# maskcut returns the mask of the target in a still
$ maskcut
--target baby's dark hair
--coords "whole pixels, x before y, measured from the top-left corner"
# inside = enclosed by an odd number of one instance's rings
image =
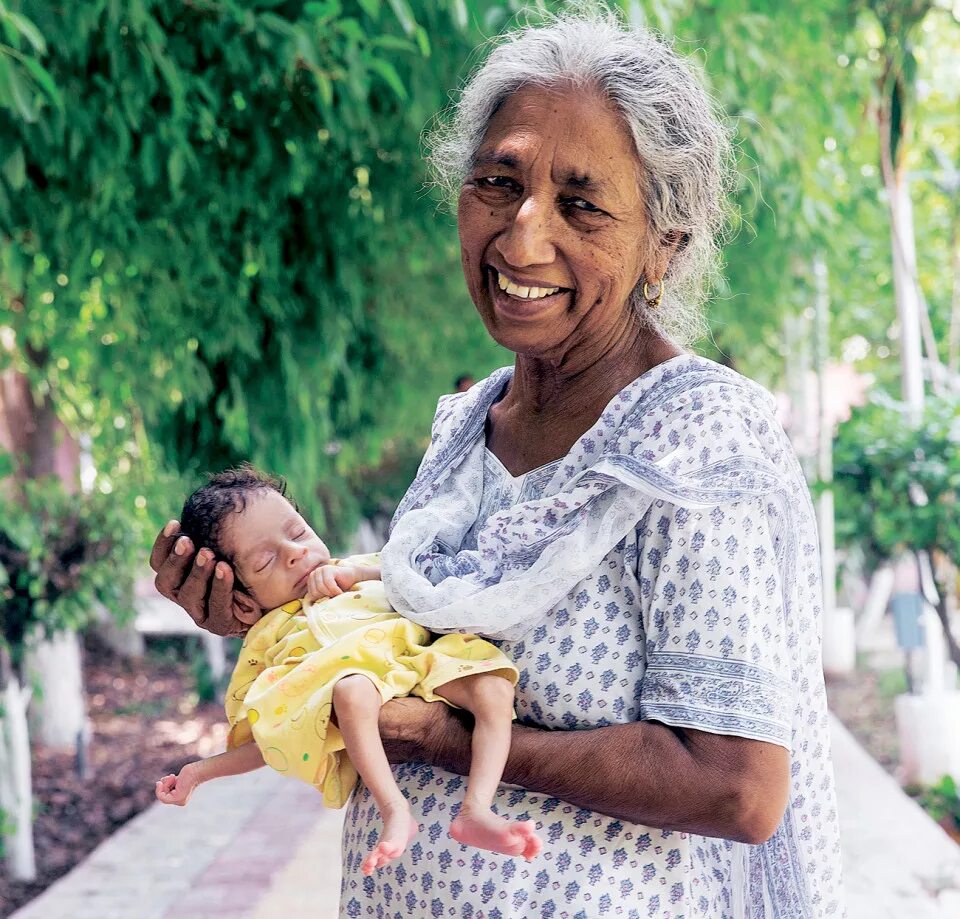
[[[244,511],[249,498],[255,494],[270,491],[276,492],[287,499],[296,510],[296,505],[286,493],[286,483],[283,478],[271,476],[246,463],[235,468],[209,475],[207,483],[190,495],[186,501],[180,516],[181,531],[191,539],[196,548],[206,547],[212,550],[215,555],[233,565],[234,559],[222,542],[223,524],[230,515]]]

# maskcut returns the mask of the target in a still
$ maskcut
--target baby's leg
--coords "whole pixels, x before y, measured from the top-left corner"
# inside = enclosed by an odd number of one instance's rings
[[[385,825],[380,841],[363,862],[362,871],[367,876],[402,853],[419,828],[411,816],[407,802],[394,780],[379,734],[378,721],[382,700],[379,692],[372,681],[360,674],[352,674],[339,680],[334,687],[333,704],[338,726],[350,759],[374,797]]]
[[[450,833],[459,842],[514,856],[522,855],[529,860],[539,854],[542,846],[532,821],[508,821],[494,814],[491,807],[505,767],[510,747],[514,694],[511,682],[497,674],[475,674],[446,683],[435,690],[437,694],[473,714],[475,723],[472,735],[471,765],[465,797],[459,813],[451,825]]]

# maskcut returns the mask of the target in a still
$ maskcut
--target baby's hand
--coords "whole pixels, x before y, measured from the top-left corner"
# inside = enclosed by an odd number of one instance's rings
[[[314,570],[308,577],[306,599],[310,601],[339,595],[355,585],[360,579],[360,572],[355,566],[347,566],[325,565]]]
[[[157,782],[155,788],[157,799],[163,803],[183,806],[187,804],[193,792],[200,783],[196,771],[192,768],[193,764],[187,764],[178,775],[167,775]]]

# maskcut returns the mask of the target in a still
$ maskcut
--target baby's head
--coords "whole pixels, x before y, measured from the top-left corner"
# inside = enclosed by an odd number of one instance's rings
[[[330,552],[286,496],[284,481],[266,475],[248,464],[210,476],[208,483],[193,493],[186,501],[180,519],[182,532],[189,536],[197,548],[206,547],[232,566],[238,581],[237,588],[246,591],[263,609],[271,609],[305,595],[307,577],[314,569],[330,560]]]

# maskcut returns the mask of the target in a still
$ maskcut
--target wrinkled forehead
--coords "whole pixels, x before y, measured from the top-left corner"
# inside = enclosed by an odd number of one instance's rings
[[[627,124],[618,109],[595,87],[569,85],[546,87],[527,84],[520,87],[505,99],[491,117],[481,142],[473,157],[474,167],[498,165],[523,171],[539,168],[548,171],[552,181],[558,185],[571,185],[586,190],[600,186],[619,190],[624,196],[635,197],[642,174],[641,162]]]

